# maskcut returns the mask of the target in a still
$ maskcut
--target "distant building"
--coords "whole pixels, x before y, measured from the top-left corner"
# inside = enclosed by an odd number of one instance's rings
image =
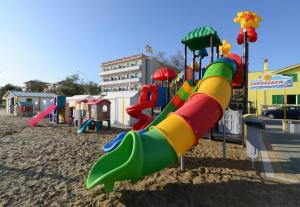
[[[99,73],[100,79],[100,86],[102,87],[102,91],[108,93],[112,92],[129,91],[137,91],[142,84],[151,83],[151,76],[159,67],[158,61],[155,61],[153,57],[147,56],[143,54],[138,54],[131,56],[109,61],[105,62],[101,64],[101,68]]]
[[[32,80],[24,82],[25,87],[24,85],[23,90],[23,91],[40,92],[45,92],[53,90],[55,90],[55,89],[57,85],[58,84],[49,83],[37,80]]]
[[[44,87],[44,92],[53,91],[55,90],[58,84],[54,83],[46,83]]]

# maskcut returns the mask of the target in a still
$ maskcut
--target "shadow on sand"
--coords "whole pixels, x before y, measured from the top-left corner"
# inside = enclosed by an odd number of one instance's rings
[[[123,191],[120,201],[127,206],[206,206],[265,206],[300,206],[300,199],[299,195],[300,191],[300,185],[286,184],[275,183],[271,184],[267,184],[257,181],[234,180],[226,182],[194,184],[187,183],[169,183],[160,190],[149,190],[139,191],[129,190]]]

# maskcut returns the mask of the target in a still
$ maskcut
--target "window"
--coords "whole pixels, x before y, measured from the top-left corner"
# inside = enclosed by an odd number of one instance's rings
[[[272,95],[272,104],[283,104],[283,95]]]
[[[296,104],[296,95],[287,95],[287,104]]]
[[[300,105],[300,94],[298,94],[297,97],[297,104]]]
[[[291,78],[293,78],[293,82],[297,82],[298,81],[297,78],[297,74],[283,74],[283,76],[293,77]]]
[[[106,105],[103,105],[102,111],[104,112],[108,112],[106,111],[108,110]]]

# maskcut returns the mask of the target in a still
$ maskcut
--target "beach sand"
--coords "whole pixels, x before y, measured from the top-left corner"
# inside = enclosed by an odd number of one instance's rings
[[[91,132],[81,135],[77,135],[75,127],[60,126],[50,127],[47,120],[43,120],[39,127],[30,128],[26,124],[28,118],[23,118],[0,115],[0,206],[252,206],[300,206],[300,185],[286,184],[268,180],[259,173],[261,162],[256,162],[256,169],[252,169],[250,161],[246,157],[245,149],[241,145],[233,144],[228,144],[226,160],[222,159],[222,143],[220,142],[202,139],[199,144],[188,152],[185,160],[186,172],[178,172],[178,165],[174,165],[150,176],[147,176],[135,183],[128,181],[117,183],[114,192],[105,195],[103,186],[98,186],[92,190],[85,189],[85,180],[89,170],[93,164],[102,154],[100,147],[106,142],[114,138],[118,130],[105,130],[99,133]]]

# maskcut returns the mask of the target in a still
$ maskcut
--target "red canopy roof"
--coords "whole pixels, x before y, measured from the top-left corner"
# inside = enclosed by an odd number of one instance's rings
[[[164,66],[165,67],[162,67],[154,73],[151,77],[152,79],[162,81],[167,80],[171,80],[175,79],[177,75],[173,68]]]

